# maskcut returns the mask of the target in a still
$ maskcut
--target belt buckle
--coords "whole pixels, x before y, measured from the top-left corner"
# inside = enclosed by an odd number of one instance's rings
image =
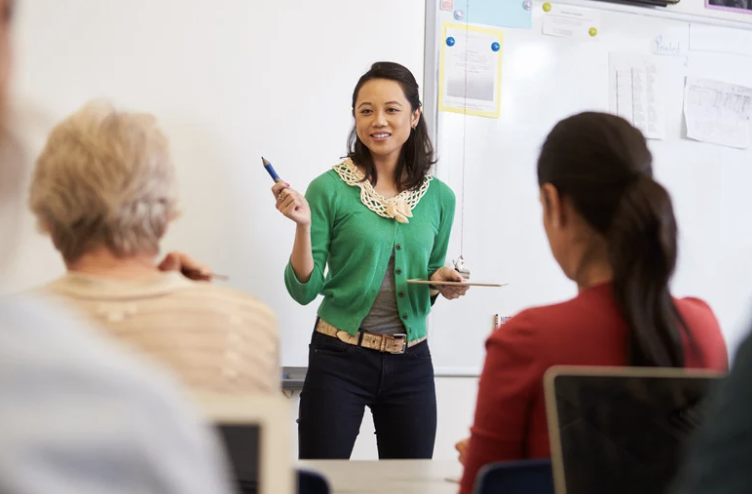
[[[405,354],[407,347],[407,335],[404,333],[398,333],[390,336],[389,342],[386,346],[385,351],[391,354]],[[393,350],[388,347],[396,343],[401,341],[401,346],[399,350]]]

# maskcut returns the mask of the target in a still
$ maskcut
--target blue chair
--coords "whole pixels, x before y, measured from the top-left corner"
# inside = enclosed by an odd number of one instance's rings
[[[297,473],[297,494],[330,494],[330,487],[326,479],[320,474],[314,471],[298,470]]]
[[[554,485],[551,460],[529,460],[523,461],[494,463],[486,465],[479,471],[475,484],[474,494],[554,494]]]

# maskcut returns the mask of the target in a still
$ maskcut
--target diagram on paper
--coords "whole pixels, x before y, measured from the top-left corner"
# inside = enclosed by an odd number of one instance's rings
[[[659,76],[657,68],[651,57],[611,53],[609,57],[610,108],[611,112],[620,116],[642,131],[646,138],[653,139],[665,139],[665,119],[659,91]]]
[[[688,78],[685,85],[684,104],[684,111],[688,138],[714,144],[743,149],[749,147],[750,119],[752,112],[752,88],[713,80],[705,79]]]

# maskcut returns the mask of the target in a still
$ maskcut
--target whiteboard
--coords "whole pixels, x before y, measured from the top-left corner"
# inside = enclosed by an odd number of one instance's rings
[[[423,78],[425,3],[417,1],[383,0],[378,2],[283,0],[27,0],[17,5],[15,94],[31,132],[26,134],[31,158],[37,154],[50,127],[91,98],[105,97],[126,108],[152,112],[158,117],[170,140],[180,183],[182,216],[171,228],[163,244],[164,249],[182,249],[230,278],[229,285],[254,294],[273,308],[280,320],[283,366],[305,366],[318,300],[303,308],[289,297],[283,284],[283,271],[292,247],[294,224],[277,213],[270,190],[272,183],[261,164],[261,155],[271,160],[282,177],[302,191],[312,179],[336,164],[346,152],[346,141],[352,121],[350,96],[359,77],[377,60],[393,60],[409,67],[419,81]],[[36,233],[28,216],[22,242],[9,282],[21,290],[62,275],[64,267],[49,241]]]
[[[586,2],[566,2],[597,8],[602,17],[597,39],[565,39],[542,35],[542,2],[535,2],[531,30],[504,29],[501,112],[499,120],[435,111],[437,91],[437,62],[441,22],[452,21],[451,13],[435,10],[428,15],[434,20],[427,31],[429,56],[426,63],[426,77],[431,79],[428,113],[433,122],[439,157],[437,176],[447,181],[457,195],[458,207],[449,253],[451,259],[463,253],[475,281],[510,283],[502,289],[471,289],[467,296],[455,302],[440,301],[429,319],[431,348],[436,366],[446,373],[477,374],[481,369],[485,353],[484,342],[491,332],[494,313],[510,316],[526,308],[566,300],[576,295],[576,285],[565,277],[550,253],[541,220],[535,164],[542,141],[555,123],[566,116],[587,110],[609,111],[608,76],[609,52],[651,55],[654,38],[668,32],[689,42],[691,20],[708,20],[669,14],[651,9]],[[707,301],[716,313],[732,350],[747,331],[752,300],[752,224],[749,211],[749,185],[752,181],[752,149],[736,150],[683,139],[683,89],[686,76],[709,77],[752,87],[752,57],[692,51],[681,57],[655,57],[661,76],[661,92],[666,118],[666,140],[650,140],[656,176],[671,192],[680,231],[679,261],[672,287],[675,296],[697,295]]]

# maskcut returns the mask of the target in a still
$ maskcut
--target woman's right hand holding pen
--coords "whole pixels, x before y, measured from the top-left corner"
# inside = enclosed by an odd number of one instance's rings
[[[276,201],[276,209],[280,211],[283,215],[292,220],[299,226],[304,227],[310,227],[311,221],[311,215],[308,203],[304,196],[295,190],[291,188],[289,184],[282,182],[278,182],[271,188]]]
[[[310,279],[314,266],[310,234],[311,220],[311,213],[308,202],[302,194],[291,188],[289,184],[282,182],[277,182],[272,188],[276,203],[276,207],[282,214],[296,223],[297,227],[290,262],[297,278],[300,283],[307,283]]]

